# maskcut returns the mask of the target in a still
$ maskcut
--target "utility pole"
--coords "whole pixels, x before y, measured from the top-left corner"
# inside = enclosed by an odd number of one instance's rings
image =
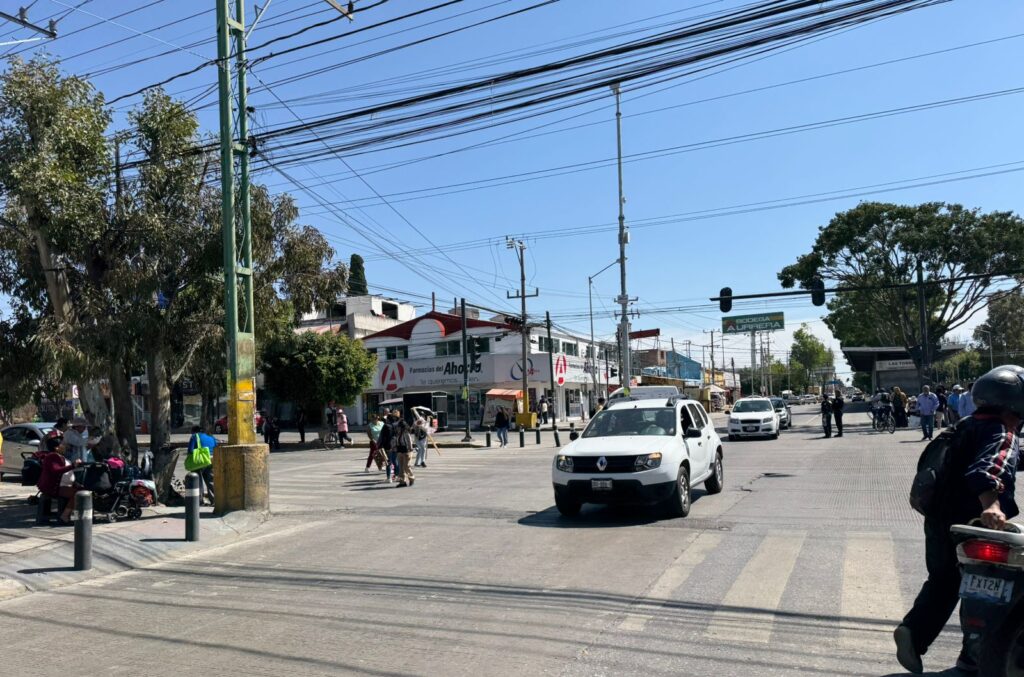
[[[674,337],[670,337],[670,346],[673,366],[677,363],[675,346],[674,341]],[[670,368],[670,373],[673,373]]]
[[[619,82],[610,86],[615,95],[616,107],[617,166],[618,176],[618,231],[620,275],[620,295],[617,300],[621,306],[620,329],[621,360],[622,366],[620,377],[624,390],[625,395],[629,396],[631,381],[631,362],[629,338],[629,312],[628,308],[630,301],[627,291],[626,262],[626,246],[629,241],[629,234],[625,224],[624,208],[625,200],[623,193],[621,113],[620,102],[621,95]]]
[[[468,340],[466,306],[465,297],[460,300],[461,320],[463,381],[462,399],[464,403],[466,415],[465,422],[465,434],[462,442],[471,442],[472,438],[470,426],[470,422],[469,391],[468,387],[469,383]]]
[[[736,379],[736,374],[735,359],[730,357],[731,366],[731,370],[734,377]],[[739,385],[740,391],[740,395],[742,398],[742,388],[741,381],[737,380],[739,381],[737,385]]]
[[[589,309],[590,331],[590,341],[592,354],[592,378],[595,394],[598,389],[597,362],[597,355],[594,349],[595,343],[594,320],[592,296],[593,292],[593,280],[614,265],[619,262],[618,259],[612,262],[593,275],[588,276],[588,293]]]
[[[755,386],[755,373],[757,368],[756,349],[756,331],[750,331],[751,345],[750,349],[751,353],[751,365],[750,369],[751,381],[751,395],[753,396],[757,394],[757,390]]]
[[[710,343],[711,372],[711,385],[715,385],[715,351],[714,353],[715,348],[714,335],[716,330],[704,330],[705,335],[706,334],[710,333],[711,340]]]
[[[550,312],[546,310],[546,317],[545,317],[547,336],[549,369],[551,382],[551,393],[555,403],[549,403],[549,410],[552,415],[553,421],[557,424],[558,416],[558,399],[556,388],[556,380],[554,368],[553,348],[552,335],[551,333],[552,325],[550,317]]]
[[[517,417],[517,425],[533,428],[534,422],[529,407],[528,375],[529,371],[529,327],[527,321],[527,298],[539,296],[539,290],[535,288],[533,294],[527,294],[526,289],[525,256],[526,245],[524,241],[506,237],[506,247],[516,251],[520,267],[520,290],[517,294],[507,293],[507,298],[512,299],[517,298],[521,300],[522,361],[522,406],[523,410]]]
[[[233,14],[228,0],[217,0],[216,7],[221,165],[223,261],[225,281],[225,332],[227,341],[228,445],[219,448],[215,458],[215,474],[219,476],[215,511],[220,514],[239,509],[264,510],[269,509],[269,477],[267,460],[268,446],[254,444],[255,364],[252,240],[250,213],[249,154],[246,72],[247,68],[244,0],[234,0]],[[242,241],[236,248],[236,226],[240,230]],[[234,37],[234,59],[230,57]]]

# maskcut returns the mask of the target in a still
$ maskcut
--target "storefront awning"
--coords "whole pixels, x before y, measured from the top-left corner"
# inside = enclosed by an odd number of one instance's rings
[[[519,399],[521,396],[522,390],[503,389],[495,388],[487,391],[486,396],[495,398],[510,399]]]

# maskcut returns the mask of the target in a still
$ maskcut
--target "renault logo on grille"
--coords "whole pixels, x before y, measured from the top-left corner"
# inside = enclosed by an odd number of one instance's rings
[[[597,461],[596,465],[598,470],[604,472],[608,466],[608,462],[606,458],[602,455]]]

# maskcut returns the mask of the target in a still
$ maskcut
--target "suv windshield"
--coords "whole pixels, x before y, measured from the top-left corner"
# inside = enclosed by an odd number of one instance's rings
[[[676,434],[676,417],[675,408],[621,408],[601,410],[593,419],[582,435],[585,438],[597,437],[642,435],[649,436],[671,436]]]
[[[771,400],[773,405],[776,410],[781,410],[785,408],[785,403],[783,399],[779,398],[774,398]]]
[[[774,410],[770,402],[766,400],[740,400],[735,404],[734,411],[738,413],[751,412],[769,412]]]

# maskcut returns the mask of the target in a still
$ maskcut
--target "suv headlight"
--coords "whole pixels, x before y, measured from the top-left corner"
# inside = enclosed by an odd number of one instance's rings
[[[769,417],[767,418],[763,418],[761,422],[764,424],[768,423],[772,423],[775,419],[773,417]]]
[[[662,458],[662,454],[659,452],[655,452],[650,454],[638,456],[635,461],[634,468],[635,471],[641,471],[660,467]]]
[[[739,418],[735,417],[730,417],[729,422],[731,424],[740,424],[741,422]]]
[[[573,459],[571,456],[561,455],[556,456],[556,468],[561,471],[570,473],[573,472]]]

